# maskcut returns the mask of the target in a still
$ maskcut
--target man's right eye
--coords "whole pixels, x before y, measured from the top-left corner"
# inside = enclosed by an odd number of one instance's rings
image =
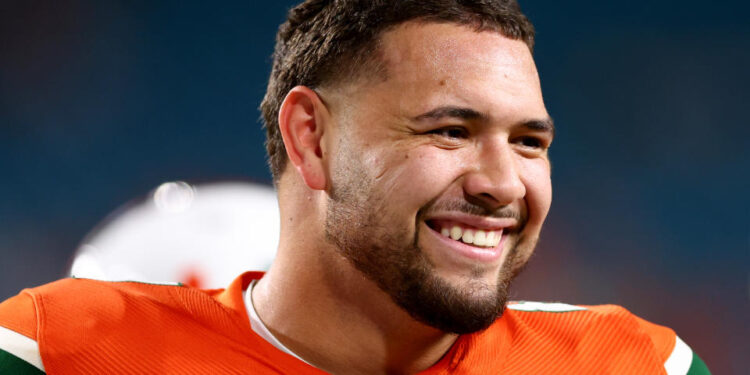
[[[429,134],[432,134],[448,138],[457,139],[461,139],[468,138],[469,134],[468,130],[462,127],[452,126],[450,127],[445,127],[436,129],[429,132]]]

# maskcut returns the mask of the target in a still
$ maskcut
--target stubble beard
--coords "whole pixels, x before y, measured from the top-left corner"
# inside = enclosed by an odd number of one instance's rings
[[[421,215],[417,215],[414,232],[403,224],[399,226],[398,217],[389,215],[387,198],[376,196],[371,189],[371,179],[355,164],[335,176],[329,196],[325,227],[326,239],[359,271],[372,281],[415,320],[442,331],[460,334],[476,332],[486,328],[501,316],[506,304],[511,281],[522,269],[527,257],[523,255],[533,250],[536,241],[523,238],[517,234],[508,240],[515,239],[499,272],[495,285],[489,285],[477,275],[470,275],[458,285],[448,281],[438,275],[434,265],[427,257],[419,245]],[[469,202],[462,202],[461,206],[471,206]]]

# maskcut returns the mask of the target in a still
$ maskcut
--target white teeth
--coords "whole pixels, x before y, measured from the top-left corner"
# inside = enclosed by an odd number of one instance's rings
[[[496,232],[491,231],[487,233],[486,242],[487,246],[492,247],[496,247],[499,242],[499,237]]]
[[[486,232],[482,230],[478,230],[475,232],[473,244],[477,245],[478,246],[485,246],[487,245],[486,236]]]
[[[451,229],[450,233],[450,237],[454,240],[460,240],[463,234],[463,230],[460,227],[456,226],[455,226]]]
[[[502,237],[502,231],[487,231],[481,230],[463,229],[458,226],[454,226],[451,228],[442,228],[440,232],[443,236],[448,237],[454,240],[483,247],[497,247]]]
[[[502,238],[502,231],[497,232],[493,231],[491,232],[490,233],[489,231],[487,243],[488,241],[488,246],[493,247],[497,247],[499,244]]]

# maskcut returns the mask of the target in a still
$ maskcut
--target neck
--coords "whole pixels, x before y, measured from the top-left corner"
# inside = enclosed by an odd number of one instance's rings
[[[458,335],[445,333],[414,320],[373,283],[358,272],[322,238],[310,238],[303,233],[294,233],[285,237],[283,229],[277,258],[269,271],[254,288],[252,297],[259,316],[276,338],[288,348],[311,364],[332,374],[383,374],[414,373],[425,369],[438,362],[456,340]],[[285,239],[297,239],[293,248]],[[306,237],[307,241],[297,241]]]

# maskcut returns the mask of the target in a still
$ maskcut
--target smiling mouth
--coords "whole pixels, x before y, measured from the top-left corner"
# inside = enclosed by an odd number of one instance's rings
[[[481,248],[496,248],[502,239],[503,229],[495,230],[487,230],[469,227],[455,222],[433,220],[429,220],[425,223],[430,228],[444,237],[466,244]]]

